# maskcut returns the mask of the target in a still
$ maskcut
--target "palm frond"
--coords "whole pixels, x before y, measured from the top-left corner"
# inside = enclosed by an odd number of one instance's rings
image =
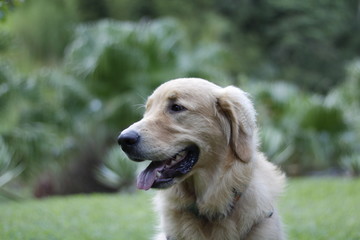
[[[132,185],[136,177],[136,172],[138,165],[128,159],[126,155],[121,151],[119,147],[115,147],[111,148],[108,152],[103,165],[97,169],[96,175],[97,179],[108,186],[120,189],[123,188],[127,188]]]
[[[2,138],[0,136],[0,189],[4,186],[22,173],[24,169],[24,165],[13,166],[12,157],[12,155],[8,149],[8,148]]]

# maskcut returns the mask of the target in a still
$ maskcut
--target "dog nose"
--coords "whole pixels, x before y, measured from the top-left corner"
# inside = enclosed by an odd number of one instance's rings
[[[133,146],[137,144],[139,142],[140,136],[136,131],[127,131],[122,133],[121,133],[118,138],[118,144],[122,147],[124,148]]]

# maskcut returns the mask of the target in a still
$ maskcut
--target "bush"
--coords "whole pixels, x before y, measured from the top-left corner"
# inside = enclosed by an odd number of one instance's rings
[[[342,166],[350,173],[354,175],[359,175],[359,170],[360,148],[359,144],[360,140],[360,95],[359,91],[360,87],[360,60],[354,60],[348,64],[347,71],[347,76],[345,81],[338,87],[332,90],[328,95],[326,100],[330,105],[335,106],[342,106],[343,108],[345,120],[349,130],[344,134],[340,140],[340,142],[346,150],[346,153],[341,159]]]
[[[124,152],[122,152],[118,146],[115,146],[109,150],[106,157],[105,156],[104,164],[100,166],[97,170],[97,175],[98,180],[110,187],[121,190],[127,190],[135,186],[136,171],[139,165],[134,162],[130,161],[127,157]]]
[[[311,95],[301,91],[292,85],[281,83],[268,83],[270,84],[259,83],[247,85],[248,91],[252,93],[258,107],[260,124],[262,129],[260,133],[263,144],[263,150],[270,156],[270,160],[281,164],[289,174],[302,174],[312,171],[335,167],[339,168],[342,156],[347,153],[347,148],[343,145],[341,141],[348,132],[353,130],[348,126],[343,108],[339,105],[331,105],[327,103],[326,98],[319,95]]]
[[[87,107],[90,96],[83,86],[78,84],[72,77],[56,70],[41,70],[28,77],[16,74],[14,69],[10,66],[6,64],[0,64],[0,106],[2,110],[2,116],[0,119],[0,135],[13,155],[14,160],[23,164],[27,167],[25,172],[38,171],[40,166],[52,163],[51,159],[57,159],[57,162],[61,162],[73,149],[76,138],[88,131],[86,121],[92,113]]]
[[[11,21],[9,20],[12,27],[11,28],[19,40],[31,56],[33,58],[40,60],[44,62],[58,60],[62,58],[66,45],[70,42],[72,33],[73,26],[76,21],[76,6],[74,1],[66,0],[56,0],[52,1],[42,0],[30,0],[21,5],[13,15]]]
[[[2,138],[0,136],[0,201],[4,199],[17,199],[18,197],[6,189],[6,185],[14,179],[19,176],[24,169],[23,165],[18,165],[16,166],[13,162],[12,154],[10,152],[8,148]]]
[[[358,153],[354,153],[354,154],[349,156],[345,156],[341,159],[342,167],[347,170],[350,175],[355,176],[360,176],[360,154]]]
[[[8,49],[11,45],[12,37],[10,33],[8,31],[0,29],[0,53]]]
[[[86,160],[77,159],[78,149],[86,149],[86,139],[96,139],[104,151],[113,145],[116,133],[140,117],[142,109],[133,105],[143,103],[152,90],[164,81],[174,77],[194,76],[226,80],[226,74],[220,69],[226,57],[220,45],[206,43],[194,50],[187,43],[186,32],[175,19],[164,19],[156,21],[133,23],[126,22],[104,21],[93,24],[82,25],[77,28],[74,40],[68,49],[63,67],[51,67],[35,70],[27,74],[20,74],[8,64],[0,64],[0,106],[4,114],[0,121],[0,135],[15,154],[13,158],[27,166],[24,177],[33,176],[47,168],[62,168],[70,162],[87,164]],[[100,154],[100,159],[96,159],[96,163],[103,163],[104,157]],[[94,163],[94,169],[99,165]]]
[[[65,60],[68,71],[80,79],[89,86],[90,90],[103,104],[102,109],[105,113],[107,123],[118,129],[128,125],[140,116],[142,112],[132,106],[136,104],[143,103],[145,98],[159,85],[167,80],[179,77],[202,77],[215,80],[226,81],[227,77],[222,67],[227,59],[223,48],[216,44],[201,44],[193,48],[188,44],[186,31],[180,23],[173,19],[161,19],[156,21],[124,22],[104,20],[94,24],[82,25],[77,28],[74,41],[68,48]]]

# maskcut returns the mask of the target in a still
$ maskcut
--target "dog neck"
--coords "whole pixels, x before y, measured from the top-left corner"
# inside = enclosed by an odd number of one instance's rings
[[[192,205],[189,205],[186,209],[185,207],[185,211],[189,212],[192,214],[197,218],[198,218],[209,221],[214,221],[221,220],[229,216],[231,216],[234,209],[237,203],[241,197],[242,193],[234,188],[233,187],[232,193],[233,191],[233,196],[232,200],[225,209],[226,209],[226,212],[214,212],[209,215],[210,214],[205,214],[201,212],[200,211],[195,201]]]
[[[182,193],[181,199],[186,199],[186,201],[180,201],[184,204],[179,208],[182,210],[190,213],[199,218],[214,221],[214,220],[223,219],[231,216],[234,208],[235,208],[246,189],[246,185],[242,185],[235,180],[237,176],[233,176],[233,173],[226,171],[226,173],[219,172],[217,173],[212,172],[207,174],[204,173],[195,175],[181,183],[176,187],[177,189],[172,195],[172,197],[176,198],[177,193]],[[175,198],[174,201],[178,202]],[[223,167],[218,169],[224,169]],[[213,186],[215,187],[208,187]]]

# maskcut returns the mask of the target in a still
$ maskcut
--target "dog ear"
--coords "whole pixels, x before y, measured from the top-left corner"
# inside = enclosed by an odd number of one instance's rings
[[[229,123],[230,127],[230,132],[228,129],[228,139],[230,147],[234,154],[236,158],[244,162],[249,162],[251,159],[256,148],[257,143],[254,135],[256,134],[256,113],[252,103],[248,97],[248,94],[238,88],[231,86],[221,89],[217,98],[217,103],[219,110],[221,113]]]

